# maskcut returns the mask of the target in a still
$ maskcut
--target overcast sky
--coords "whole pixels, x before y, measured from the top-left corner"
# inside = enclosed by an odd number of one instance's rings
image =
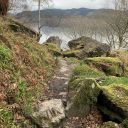
[[[90,8],[107,8],[108,7],[108,3],[106,3],[110,0],[53,0],[54,2],[54,7],[57,8],[67,9],[68,8],[79,8],[83,7]]]
[[[112,8],[112,5],[110,1],[112,0],[52,0],[54,4],[55,5],[51,4],[50,3],[50,7],[53,8],[65,9],[76,8],[82,8],[82,7],[95,9],[102,8]],[[36,8],[35,5],[35,3],[33,8],[35,9]]]

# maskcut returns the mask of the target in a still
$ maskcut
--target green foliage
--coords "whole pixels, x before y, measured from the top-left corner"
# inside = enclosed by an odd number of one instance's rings
[[[9,111],[8,110],[0,109],[0,113],[1,117],[0,115],[1,120],[4,120],[2,121],[8,124],[10,123],[13,118],[13,114]]]
[[[0,34],[2,34],[0,41],[0,82],[4,85],[9,85],[1,90],[0,90],[6,97],[7,95],[7,103],[4,98],[2,101],[6,102],[5,107],[6,108],[8,108],[8,103],[11,104],[17,104],[21,107],[20,111],[22,114],[22,112],[28,115],[31,115],[33,102],[38,100],[41,97],[44,90],[44,86],[49,80],[53,74],[56,67],[56,61],[53,53],[48,51],[51,49],[59,51],[61,49],[53,49],[56,47],[52,46],[47,47],[49,46],[42,45],[37,42],[37,38],[33,37],[32,36],[28,29],[24,31],[20,30],[21,28],[17,26],[19,30],[18,31],[20,32],[13,31],[9,25],[13,22],[8,17],[4,17],[4,18],[0,17]],[[18,120],[16,119],[16,124],[23,124]],[[6,122],[3,126],[3,128],[7,127]],[[12,128],[14,124],[10,125],[9,128]],[[9,111],[13,111],[13,107],[12,109],[11,107]],[[13,116],[14,119],[15,112]]]
[[[22,105],[22,106],[24,113],[30,115],[32,112],[32,96],[31,92],[27,92],[27,86],[26,82],[22,81],[21,81],[18,86],[17,98],[17,102]]]
[[[102,80],[101,86],[108,86],[112,84],[119,84],[128,85],[128,78],[126,77],[107,77],[103,82]]]
[[[14,122],[13,117],[13,113],[10,111],[9,110],[0,108],[0,125],[2,127],[1,125],[3,125],[4,128],[4,125],[6,125],[6,128],[17,128],[19,127],[15,125]]]
[[[50,52],[55,56],[61,56],[62,55],[61,50],[56,44],[48,43],[44,46],[46,46],[49,52]]]
[[[8,63],[11,59],[11,53],[10,49],[3,44],[1,42],[0,47],[0,61],[4,63]]]

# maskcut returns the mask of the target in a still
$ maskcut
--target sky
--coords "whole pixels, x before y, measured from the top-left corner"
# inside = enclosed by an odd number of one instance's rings
[[[103,8],[112,8],[112,4],[111,3],[113,2],[109,2],[112,0],[51,0],[54,2],[50,4],[50,8],[55,8],[64,9],[79,8],[83,8],[81,7],[88,8],[96,9]],[[36,6],[34,2],[33,8],[36,9],[37,6]]]
[[[65,9],[70,8],[79,8],[83,7],[90,8],[96,8],[94,9],[101,8],[108,8],[108,1],[110,0],[53,0],[54,2],[54,7],[57,8]]]

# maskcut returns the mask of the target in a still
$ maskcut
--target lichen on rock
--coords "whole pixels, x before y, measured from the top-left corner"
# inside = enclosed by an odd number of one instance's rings
[[[119,58],[105,57],[95,57],[93,58],[89,58],[85,60],[85,64],[86,63],[91,66],[96,68],[102,71],[107,75],[116,76],[123,76],[123,71],[122,62]]]
[[[128,86],[124,85],[117,85],[113,84],[113,85],[102,87],[102,92],[99,97],[98,102],[100,104],[100,108],[101,112],[105,115],[110,119],[114,121],[122,122],[124,119],[128,118]]]

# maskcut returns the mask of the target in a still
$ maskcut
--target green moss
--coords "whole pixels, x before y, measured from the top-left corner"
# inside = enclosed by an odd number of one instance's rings
[[[0,45],[0,61],[4,63],[8,63],[11,59],[11,51],[7,46],[2,43]]]
[[[119,58],[107,57],[96,57],[92,58],[88,58],[87,61],[95,62],[99,62],[98,63],[100,62],[107,63],[115,63],[113,64],[121,63],[121,60]]]
[[[46,46],[49,51],[50,52],[54,55],[57,56],[61,56],[62,55],[61,50],[56,44],[51,43],[47,43]]]
[[[64,57],[74,57],[79,58],[78,55],[81,51],[79,50],[70,50],[72,51],[67,51],[63,52]]]
[[[102,72],[97,70],[97,69],[89,67],[89,66],[85,64],[80,64],[82,65],[77,66],[74,71],[73,76],[76,77],[80,77],[91,78],[104,77],[105,77],[105,74]]]
[[[97,102],[97,98],[99,94],[100,90],[97,83],[92,79],[85,79],[80,81],[79,80],[80,87],[77,91],[77,92],[73,98],[72,96],[72,104],[69,111],[69,115],[71,116],[75,116],[80,117],[87,116],[96,104]]]
[[[56,67],[56,60],[54,55],[51,51],[51,49],[55,50],[56,51],[60,51],[60,49],[57,49],[55,46],[51,45],[49,46],[38,44],[37,39],[23,31],[14,32],[9,26],[10,22],[9,18],[4,17],[4,19],[0,17],[0,28],[2,25],[2,36],[0,40],[0,81],[3,85],[7,86],[2,88],[1,93],[8,99],[3,99],[0,102],[0,106],[2,102],[6,103],[4,107],[8,109],[8,104],[17,104],[21,107],[17,109],[19,113],[25,113],[29,115],[31,115],[31,107],[33,103],[40,99],[41,96],[44,91],[44,87],[48,84],[45,84],[50,80],[54,73],[54,71]],[[21,124],[22,125],[19,121],[20,120],[15,120],[17,126]],[[4,123],[3,122],[3,127],[8,128],[8,124]],[[15,128],[12,123],[9,127],[10,128]],[[12,109],[14,108],[10,108],[9,112],[14,110]],[[25,126],[25,127],[29,127],[27,122]],[[26,83],[21,83],[21,81],[23,81]],[[14,119],[14,115],[12,114],[12,115]],[[16,114],[16,112],[13,113]],[[1,126],[1,121],[0,124]]]
[[[6,127],[7,128],[20,128],[14,124],[13,114],[10,110],[3,108],[5,109],[1,108],[0,109],[0,126],[3,128],[5,125]]]
[[[123,75],[122,62],[119,58],[109,57],[95,57],[93,58],[89,58],[84,61],[89,65],[91,65],[91,66],[96,68],[104,72],[105,72],[106,75],[117,76],[122,76]]]
[[[119,128],[119,125],[116,123],[109,121],[110,122],[106,122],[99,128]]]
[[[81,81],[83,81],[87,78],[75,77],[77,78],[72,78],[69,83],[69,89],[75,91],[77,91],[78,88],[82,86]]]
[[[101,88],[103,88],[103,92],[105,96],[107,96],[108,99],[119,108],[123,110],[124,112],[123,114],[122,112],[122,116],[124,113],[124,118],[125,116],[128,117],[128,86],[124,85],[114,85],[114,84],[109,86],[103,87]]]
[[[128,78],[126,77],[107,77],[103,82],[102,80],[101,86],[108,86],[112,84],[119,84],[128,85]]]
[[[84,62],[82,60],[78,60],[78,59],[74,57],[70,57],[68,58],[64,58],[71,64],[79,64]]]

